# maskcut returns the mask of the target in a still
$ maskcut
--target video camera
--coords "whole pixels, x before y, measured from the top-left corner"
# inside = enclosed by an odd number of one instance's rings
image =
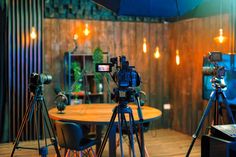
[[[127,61],[125,56],[120,56],[119,59],[120,64],[118,64],[118,58],[116,57],[110,59],[110,62],[112,63],[102,63],[96,64],[96,72],[109,72],[115,83],[116,83],[118,87],[113,89],[112,99],[115,101],[120,103],[121,104],[125,105],[130,102],[133,102],[134,100],[134,96],[136,93],[134,87],[136,87],[140,85],[141,79],[139,75],[136,71],[134,66],[129,66],[129,62]],[[112,67],[115,67],[116,71],[112,74],[110,72],[112,72]]]

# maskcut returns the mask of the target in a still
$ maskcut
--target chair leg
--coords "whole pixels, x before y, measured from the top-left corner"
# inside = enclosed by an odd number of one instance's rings
[[[69,157],[70,155],[70,149],[67,149],[67,151],[65,157]]]
[[[82,155],[82,151],[79,151],[79,157],[80,157],[84,156]]]
[[[116,149],[119,147],[120,143],[120,138],[118,138],[116,142]]]
[[[77,151],[74,150],[73,153],[74,157],[77,157]]]
[[[93,157],[96,157],[96,154],[92,147],[91,148],[91,152],[92,150]]]
[[[131,157],[131,147],[129,143],[129,157]]]
[[[145,145],[145,149],[144,147],[145,151],[146,157],[150,157],[147,149]]]

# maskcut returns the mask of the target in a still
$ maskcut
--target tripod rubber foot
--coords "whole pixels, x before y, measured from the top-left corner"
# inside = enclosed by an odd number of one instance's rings
[[[48,153],[48,147],[43,147],[41,148],[40,149],[40,154],[42,157],[46,157]]]

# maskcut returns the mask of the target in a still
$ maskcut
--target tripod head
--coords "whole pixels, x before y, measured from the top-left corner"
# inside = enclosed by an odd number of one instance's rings
[[[219,67],[218,62],[222,61],[222,53],[220,52],[209,52],[208,59],[213,66],[214,67],[203,67],[203,75],[207,75],[212,76],[211,83],[212,83],[212,87],[215,89],[222,89],[226,87],[226,84],[224,82],[225,71],[225,67],[224,66],[220,66]]]

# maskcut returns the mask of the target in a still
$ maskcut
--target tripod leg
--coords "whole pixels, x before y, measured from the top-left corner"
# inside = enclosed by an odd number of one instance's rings
[[[122,138],[122,129],[123,119],[122,114],[124,113],[118,112],[118,122],[119,134],[120,138],[119,136],[120,140],[120,144],[121,156],[124,157],[123,145]]]
[[[134,122],[134,120],[133,113],[131,116],[133,125],[134,127],[133,128],[135,133],[139,148],[140,152],[140,156],[143,157],[145,156],[145,152],[143,151],[145,151],[144,146],[144,138],[142,136],[143,132],[141,128],[141,135],[140,133],[141,137],[141,141],[142,140],[140,144],[140,138],[138,136],[138,130]]]
[[[206,108],[205,109],[202,117],[201,118],[196,130],[192,137],[193,138],[190,146],[186,155],[186,157],[188,157],[190,155],[191,151],[196,139],[199,135],[201,129],[204,121],[206,117],[209,113],[210,110],[212,106],[213,101],[215,100],[216,92],[217,91],[213,91],[210,96],[210,98]]]
[[[60,157],[61,156],[58,148],[58,143],[56,138],[56,134],[55,133],[54,128],[51,121],[49,117],[49,115],[47,111],[46,103],[44,97],[42,100],[42,110],[44,119],[48,132],[49,135],[52,143],[54,146],[55,152],[56,150],[57,157]]]
[[[34,120],[35,124],[34,122],[36,133],[38,146],[39,152],[39,156],[40,154],[40,124],[39,126],[40,122],[39,119],[40,113],[39,109],[40,109],[39,105],[40,105],[37,101],[36,107],[34,111]]]
[[[110,122],[108,126],[108,128],[106,132],[102,143],[99,150],[98,151],[97,157],[102,157],[102,154],[104,149],[109,135],[114,123],[117,113],[118,108],[117,105],[114,109]]]
[[[137,156],[135,154],[134,145],[133,130],[134,125],[135,125],[132,120],[132,110],[130,110],[129,114],[129,118],[130,132],[129,130],[130,134],[130,146],[132,151],[133,157]]]
[[[126,115],[122,115],[124,120],[125,128],[128,134],[129,142],[130,147],[132,145],[131,140],[131,134],[129,129],[127,123],[125,116]]]
[[[33,96],[30,100],[30,102],[23,117],[23,119],[20,126],[19,130],[17,134],[17,136],[14,142],[13,151],[12,149],[11,157],[13,157],[15,150],[19,143],[20,138],[22,134],[22,133],[27,121],[29,120],[29,115],[31,111],[32,113],[32,107],[36,101]]]
[[[227,110],[228,116],[232,123],[235,124],[235,122],[232,111],[229,106],[228,102],[224,93],[222,91],[221,96],[222,94],[222,98]]]

